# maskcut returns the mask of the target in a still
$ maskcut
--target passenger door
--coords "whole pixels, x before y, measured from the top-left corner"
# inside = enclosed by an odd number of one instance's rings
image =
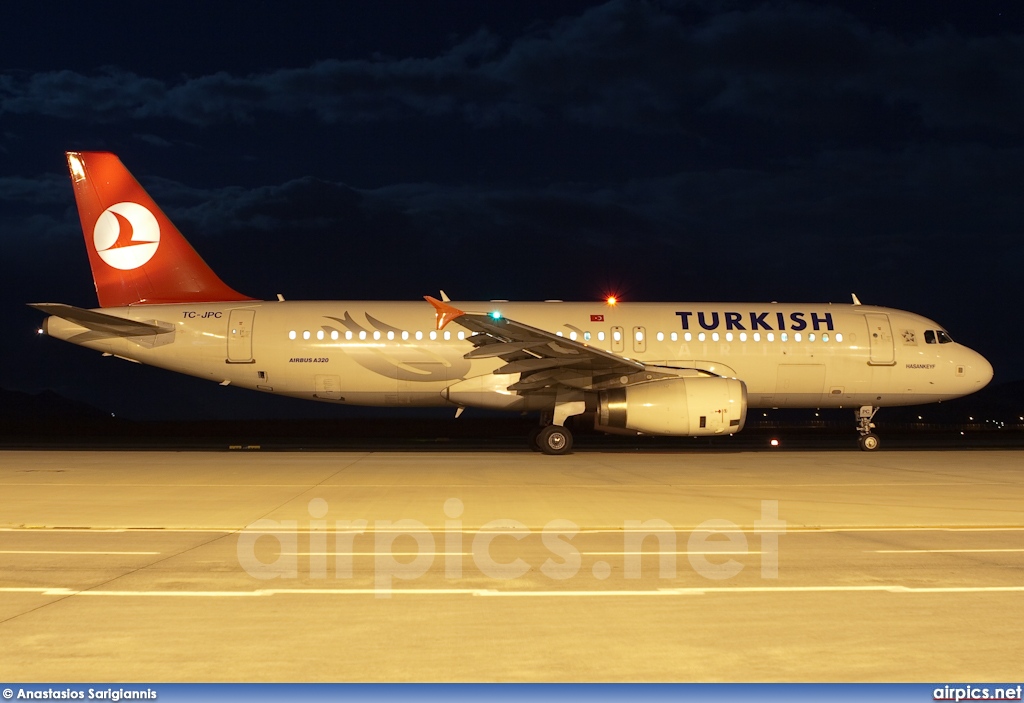
[[[890,321],[888,315],[877,313],[865,313],[865,319],[867,324],[870,349],[870,365],[895,365],[894,344]]]
[[[252,352],[252,338],[255,310],[251,309],[234,309],[229,312],[227,338],[227,363],[254,363]]]

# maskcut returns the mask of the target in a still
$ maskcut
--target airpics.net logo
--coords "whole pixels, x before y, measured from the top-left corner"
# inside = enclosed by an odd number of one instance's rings
[[[679,530],[664,519],[625,520],[621,527],[586,530],[568,519],[552,519],[539,529],[513,519],[490,520],[477,527],[463,527],[464,503],[454,496],[445,501],[443,527],[430,527],[417,519],[383,520],[349,519],[328,522],[329,505],[323,498],[314,498],[307,504],[311,521],[302,527],[297,520],[258,519],[241,530],[236,544],[238,563],[254,579],[327,579],[331,573],[337,579],[369,580],[368,590],[379,598],[390,598],[396,582],[435,577],[456,581],[521,583],[540,576],[560,583],[578,577],[605,581],[614,576],[629,582],[641,579],[645,559],[649,570],[656,560],[658,579],[676,580],[678,556],[685,556],[693,570],[704,578],[717,581],[737,577],[746,567],[741,559],[753,554],[760,558],[760,578],[777,579],[779,574],[779,537],[786,533],[786,522],[779,519],[777,500],[761,500],[761,516],[752,523],[760,547],[750,551],[745,530],[729,520],[709,518],[690,530]],[[677,543],[680,537],[686,540],[685,549]]]
[[[160,236],[160,228],[155,216],[145,207],[133,202],[121,202],[107,208],[99,217],[94,227],[94,245],[98,254],[105,263],[114,268],[121,270],[130,270],[138,268],[150,260],[155,254],[159,246]]]

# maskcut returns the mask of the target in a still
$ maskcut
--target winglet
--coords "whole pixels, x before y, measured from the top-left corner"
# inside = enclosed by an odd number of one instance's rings
[[[424,296],[424,299],[432,305],[436,311],[436,329],[441,330],[451,321],[465,314],[465,312],[445,303],[430,296]]]
[[[855,293],[853,293],[852,296],[853,301],[853,305],[858,306],[862,305],[861,301],[859,299]]]

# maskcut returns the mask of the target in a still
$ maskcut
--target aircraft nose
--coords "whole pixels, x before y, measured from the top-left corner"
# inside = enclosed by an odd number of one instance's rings
[[[980,354],[972,351],[972,356],[968,363],[968,376],[975,384],[973,390],[979,390],[989,384],[993,377],[994,371],[992,366],[989,361]]]

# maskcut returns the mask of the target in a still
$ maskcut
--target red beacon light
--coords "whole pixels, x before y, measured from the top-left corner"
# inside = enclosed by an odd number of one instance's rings
[[[614,306],[617,304],[618,300],[616,296],[612,295],[611,295],[606,298],[606,303],[610,306]]]

